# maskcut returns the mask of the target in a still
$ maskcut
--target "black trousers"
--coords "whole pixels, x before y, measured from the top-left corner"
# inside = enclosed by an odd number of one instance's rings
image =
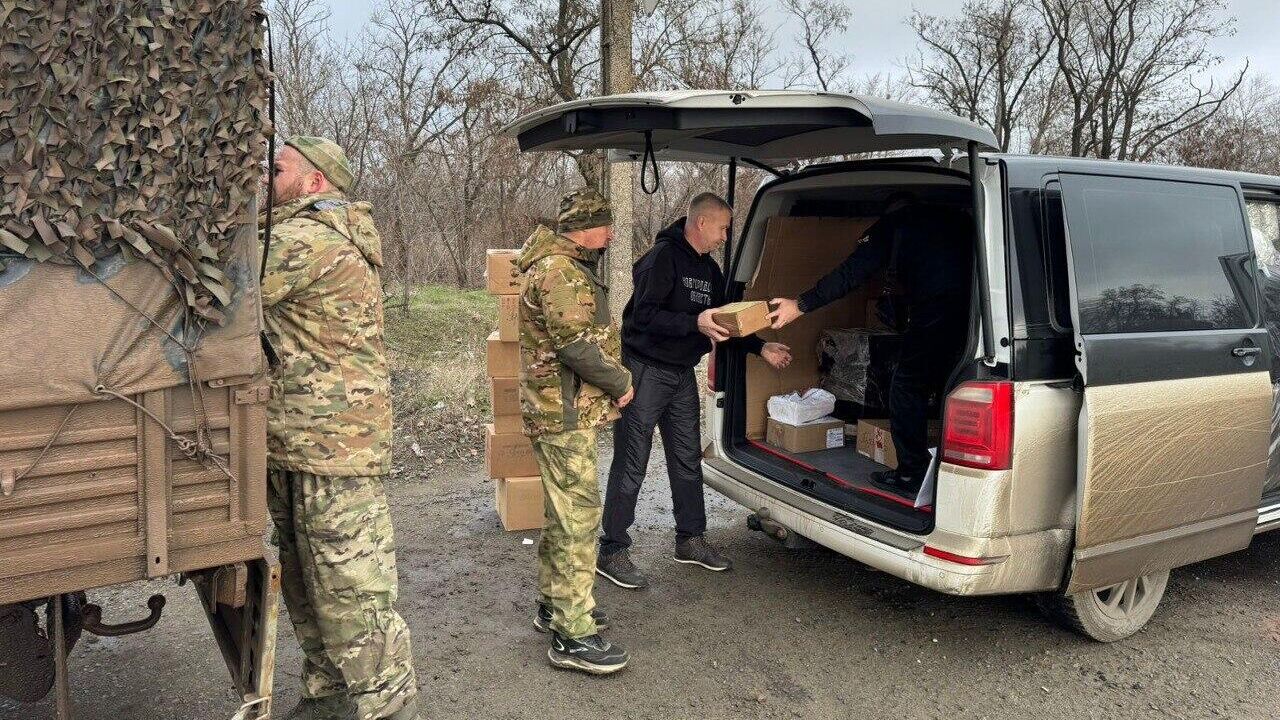
[[[967,336],[967,316],[956,309],[968,312],[961,297],[950,302],[911,309],[911,319],[905,332],[900,356],[890,387],[890,426],[898,461],[898,469],[902,474],[922,477],[931,462],[927,434],[930,394],[943,392],[949,376],[962,354]]]
[[[678,540],[705,533],[706,521],[701,462],[700,409],[696,376],[693,369],[676,371],[647,365],[632,358],[624,357],[624,363],[632,374],[635,397],[621,412],[621,418],[614,426],[614,452],[608,480],[602,522],[601,555],[608,555],[628,548],[632,543],[628,530],[634,522],[637,499],[647,469],[655,425],[661,434],[665,452]]]

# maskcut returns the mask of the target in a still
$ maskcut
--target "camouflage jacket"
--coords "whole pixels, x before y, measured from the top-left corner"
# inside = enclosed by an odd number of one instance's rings
[[[372,476],[389,472],[392,420],[388,369],[384,352],[382,294],[379,269],[382,265],[381,244],[366,202],[350,202],[339,192],[304,196],[274,210],[271,244],[261,291],[266,331],[282,362],[273,375],[273,396],[268,409],[268,463],[272,467],[330,476]]]
[[[626,394],[631,386],[630,374],[621,363],[620,334],[610,320],[607,289],[596,276],[598,252],[586,250],[541,225],[527,240],[516,262],[525,279],[519,310],[521,369],[520,397],[525,434],[531,436],[598,427],[616,418],[612,401]]]

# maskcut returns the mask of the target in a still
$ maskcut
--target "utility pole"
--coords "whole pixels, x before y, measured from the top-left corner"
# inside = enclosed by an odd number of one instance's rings
[[[606,160],[603,170],[606,194],[611,203],[614,219],[614,240],[608,252],[608,272],[610,287],[611,311],[615,321],[620,325],[622,311],[633,291],[631,270],[633,259],[634,202],[633,194],[634,170],[632,163],[618,163],[611,166]],[[635,80],[632,62],[632,27],[636,0],[601,0],[601,23],[602,95],[628,93],[634,90]]]

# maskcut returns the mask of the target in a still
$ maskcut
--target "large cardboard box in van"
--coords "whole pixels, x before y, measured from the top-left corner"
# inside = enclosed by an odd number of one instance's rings
[[[834,418],[826,418],[799,425],[782,422],[774,418],[768,418],[766,442],[789,452],[800,453],[816,451],[844,446],[844,421]]]
[[[858,218],[773,217],[767,220],[764,243],[755,276],[744,291],[744,300],[766,300],[776,297],[795,298],[806,291],[856,249],[859,240],[875,220]],[[757,334],[765,340],[784,343],[792,349],[792,363],[784,370],[775,370],[755,355],[747,355],[746,396],[746,437],[758,440],[766,437],[767,403],[768,397],[816,387],[819,381],[816,347],[819,334],[823,329],[857,327],[864,321],[867,301],[881,293],[880,282],[874,282],[814,312],[807,313],[781,330],[764,329]]]
[[[518,294],[521,289],[522,276],[515,264],[515,260],[519,253],[518,249],[488,249],[486,260],[486,279],[488,292],[495,295],[511,295]]]
[[[485,442],[486,469],[490,478],[505,478],[540,475],[540,471],[536,461],[530,439],[521,433],[497,433],[494,424],[487,424]]]
[[[542,480],[540,476],[529,476],[500,479],[495,479],[495,501],[498,514],[505,530],[514,531],[538,529],[543,526],[545,516]]]
[[[489,335],[487,346],[487,376],[492,377],[518,377],[520,370],[520,355],[518,342],[504,342],[499,339],[499,333],[495,331]]]

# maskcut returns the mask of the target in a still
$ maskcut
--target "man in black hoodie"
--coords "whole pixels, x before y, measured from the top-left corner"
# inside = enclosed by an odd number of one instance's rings
[[[630,560],[628,528],[633,524],[638,494],[647,468],[655,425],[661,433],[667,461],[677,533],[675,560],[717,571],[728,570],[732,565],[707,544],[703,535],[706,524],[701,464],[700,409],[694,367],[716,342],[729,342],[728,334],[712,320],[713,311],[724,304],[724,275],[710,253],[725,243],[732,221],[731,208],[718,196],[705,192],[692,199],[687,216],[660,232],[653,248],[633,265],[634,294],[622,313],[623,362],[632,374],[635,396],[614,428],[614,452],[606,494],[597,573],[622,587],[632,589],[647,586],[648,580]],[[778,369],[790,363],[788,347],[752,337],[736,340]]]

